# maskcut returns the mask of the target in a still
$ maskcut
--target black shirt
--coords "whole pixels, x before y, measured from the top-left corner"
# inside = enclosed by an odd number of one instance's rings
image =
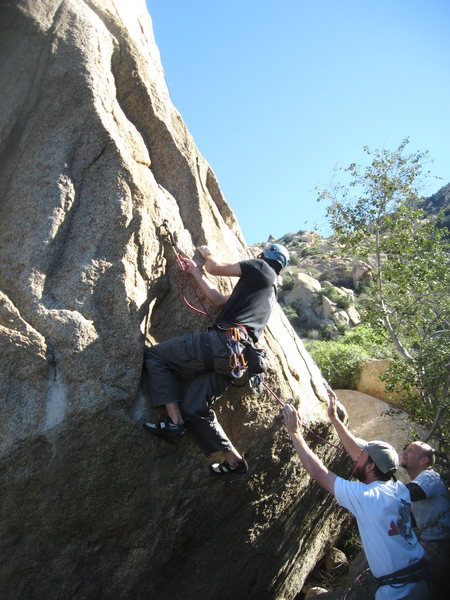
[[[222,309],[216,320],[216,324],[232,325],[237,322],[245,327],[253,341],[258,341],[269,318],[276,299],[275,295],[277,275],[273,269],[262,259],[252,259],[240,262],[242,274],[230,297]]]

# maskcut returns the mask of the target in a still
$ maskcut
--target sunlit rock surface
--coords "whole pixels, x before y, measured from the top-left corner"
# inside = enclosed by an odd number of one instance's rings
[[[16,0],[0,5],[2,110],[0,114],[1,356],[1,577],[2,599],[158,599],[294,599],[306,576],[340,530],[341,514],[334,501],[305,475],[283,430],[278,404],[266,393],[259,398],[246,389],[229,391],[217,406],[221,421],[250,464],[248,476],[212,480],[206,462],[188,439],[176,448],[149,437],[139,424],[151,412],[141,379],[144,342],[153,343],[187,331],[205,329],[209,321],[188,309],[179,295],[180,276],[163,221],[176,236],[178,248],[191,257],[197,245],[207,242],[223,260],[234,261],[251,256],[235,217],[223,197],[215,175],[200,153],[169,97],[144,0]],[[272,359],[268,382],[284,398],[299,398],[304,421],[323,437],[330,438],[320,374],[279,309],[275,311],[262,342]],[[328,466],[344,474],[341,454],[309,433],[307,438]],[[220,282],[221,290],[230,290],[231,281]]]

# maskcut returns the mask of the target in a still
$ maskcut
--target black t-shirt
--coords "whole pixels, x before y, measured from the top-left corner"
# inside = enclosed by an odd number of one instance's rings
[[[263,259],[252,259],[240,262],[242,274],[230,297],[222,309],[216,320],[216,324],[231,325],[235,322],[245,326],[254,342],[258,341],[267,322],[275,302],[275,288],[277,277],[276,273]]]

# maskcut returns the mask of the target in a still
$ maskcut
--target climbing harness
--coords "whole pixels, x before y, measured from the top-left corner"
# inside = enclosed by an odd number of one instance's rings
[[[340,600],[348,600],[349,596],[353,591],[365,588],[365,592],[370,594],[366,597],[373,597],[379,587],[388,585],[399,589],[409,583],[416,583],[420,581],[425,581],[431,589],[431,581],[429,569],[424,559],[421,560],[407,567],[390,574],[377,578],[372,573],[369,567],[357,575],[350,586],[343,593],[340,597]]]
[[[247,366],[247,362],[241,350],[240,330],[239,327],[231,327],[226,332],[227,344],[230,351],[230,362],[231,376],[238,379],[242,376]]]
[[[353,581],[343,592],[339,598],[339,600],[348,600],[353,591],[364,590],[368,597],[374,597],[377,587],[375,580],[369,568],[367,568],[356,576]]]

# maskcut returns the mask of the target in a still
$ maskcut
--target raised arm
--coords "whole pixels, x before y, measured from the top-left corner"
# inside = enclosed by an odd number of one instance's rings
[[[198,286],[206,298],[215,306],[223,306],[229,298],[229,295],[225,295],[219,292],[211,283],[205,275],[200,267],[192,260],[182,256],[182,261],[184,269],[187,272],[195,279]]]
[[[361,453],[361,448],[357,445],[355,436],[348,429],[340,420],[337,413],[336,404],[336,394],[327,386],[327,391],[329,399],[328,415],[344,447],[347,452],[353,460],[357,460],[357,459]]]
[[[213,258],[212,253],[209,247],[205,245],[198,247],[198,249],[205,261],[204,267],[208,273],[213,275],[224,276],[229,276],[240,277],[242,274],[241,268],[239,262],[235,263],[219,263]]]
[[[290,404],[285,404],[283,410],[285,424],[298,455],[304,467],[311,477],[315,480],[330,493],[334,494],[334,487],[336,475],[325,467],[321,461],[312,451],[308,446],[305,441],[302,434],[302,426],[300,418],[295,408]]]

